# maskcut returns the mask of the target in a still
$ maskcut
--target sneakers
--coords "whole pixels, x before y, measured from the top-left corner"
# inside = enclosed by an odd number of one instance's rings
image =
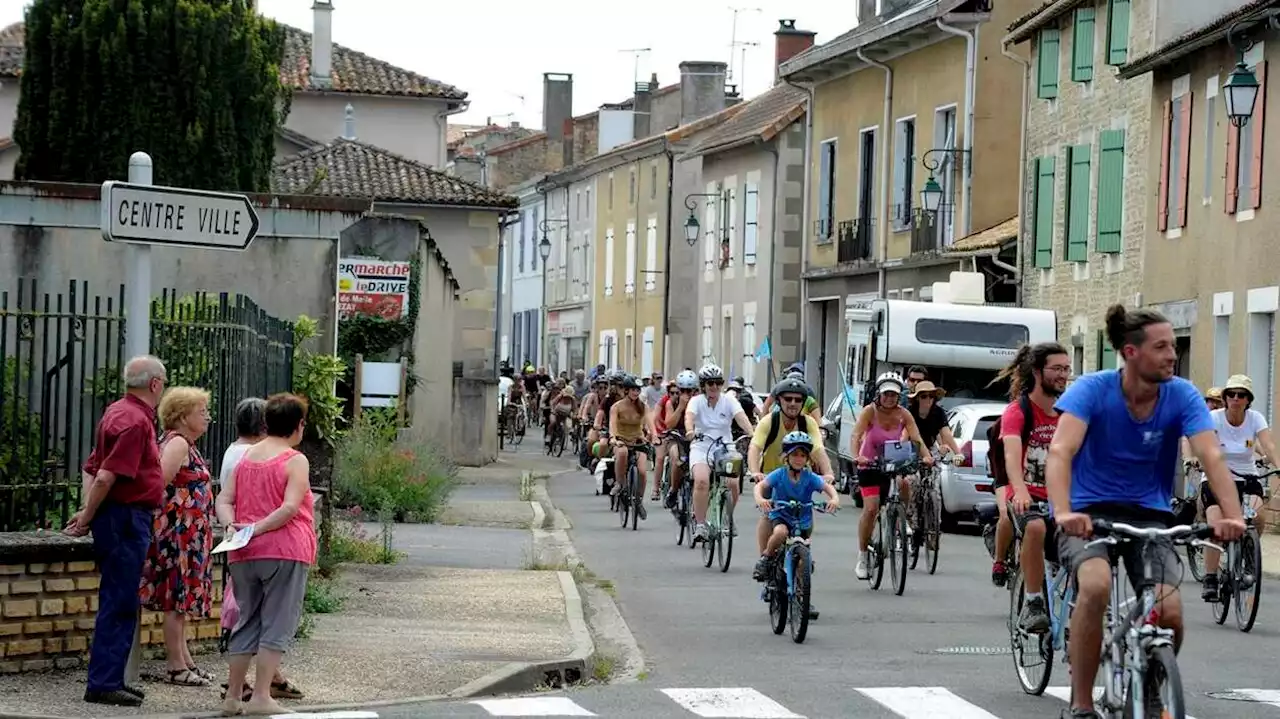
[[[89,703],[127,707],[140,707],[144,698],[124,688],[111,691],[86,691],[83,697],[84,702]]]
[[[1034,597],[1026,600],[1020,618],[1020,625],[1023,630],[1032,634],[1042,634],[1048,631],[1050,627],[1050,617],[1048,616],[1046,603],[1044,597]]]
[[[1008,572],[1004,563],[1000,561],[995,561],[992,566],[991,578],[993,583],[996,587],[1005,587],[1008,577]]]
[[[617,497],[621,490],[621,484],[615,482],[610,492],[610,496]]]
[[[1060,715],[1061,719],[1101,719],[1101,717],[1096,711],[1089,709],[1070,708],[1062,710]]]
[[[866,580],[871,576],[868,568],[869,562],[869,551],[864,551],[860,553],[855,570],[856,577],[861,580]]]
[[[760,582],[765,581],[768,575],[768,570],[770,561],[770,557],[762,555],[757,561],[754,567],[752,576],[754,581]]]
[[[635,504],[635,510],[637,514],[641,520],[647,520],[647,512],[645,508],[642,500],[637,500]]]
[[[707,524],[705,522],[701,523],[696,523],[694,531],[694,539],[703,541],[707,540],[709,532]]]
[[[1220,597],[1218,577],[1217,573],[1206,573],[1202,585],[1201,598],[1206,602],[1214,603],[1218,602]]]
[[[670,510],[675,510],[677,507],[677,494],[675,490],[672,490],[665,496],[664,507]]]

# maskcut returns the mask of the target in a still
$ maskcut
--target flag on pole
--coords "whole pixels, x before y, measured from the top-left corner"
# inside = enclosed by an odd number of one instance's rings
[[[766,336],[763,340],[754,357],[756,362],[772,358],[770,339]]]

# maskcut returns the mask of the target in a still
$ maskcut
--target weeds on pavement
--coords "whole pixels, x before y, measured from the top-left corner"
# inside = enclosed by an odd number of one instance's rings
[[[325,579],[317,575],[309,575],[303,602],[303,617],[295,634],[296,638],[306,638],[310,636],[314,628],[314,615],[335,613],[340,610],[345,599],[337,593],[332,580]]]
[[[607,655],[597,654],[592,658],[591,665],[591,675],[593,680],[600,683],[607,683],[613,674],[616,668],[616,661],[614,657]]]

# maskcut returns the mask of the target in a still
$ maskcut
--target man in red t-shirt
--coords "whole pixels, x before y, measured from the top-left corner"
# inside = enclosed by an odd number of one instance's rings
[[[1049,631],[1050,621],[1043,593],[1044,573],[1044,549],[1049,533],[1049,518],[1043,513],[1029,510],[1033,502],[1046,502],[1045,465],[1058,420],[1054,404],[1065,389],[1071,373],[1071,360],[1064,347],[1056,343],[1041,343],[1021,349],[1010,369],[1012,401],[1002,414],[1000,435],[1004,448],[1005,465],[1009,483],[1004,489],[1003,501],[1010,503],[1011,514],[1022,535],[1020,565],[1024,574],[1026,591],[1020,623],[1024,631],[1042,633]],[[1022,438],[1027,425],[1022,405],[1024,392],[1032,414],[1026,447]],[[997,553],[997,558],[1003,560],[1004,554]]]

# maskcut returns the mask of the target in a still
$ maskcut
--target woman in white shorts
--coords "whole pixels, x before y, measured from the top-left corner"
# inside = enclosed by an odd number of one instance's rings
[[[691,400],[685,414],[686,437],[691,440],[689,460],[694,479],[693,499],[695,524],[694,538],[707,539],[707,529],[705,519],[708,506],[711,470],[710,455],[717,438],[731,445],[731,427],[735,422],[749,437],[753,432],[753,427],[736,399],[722,391],[725,381],[722,369],[714,364],[707,364],[697,372],[702,392]],[[739,492],[738,482],[729,482],[733,504],[736,508]]]

